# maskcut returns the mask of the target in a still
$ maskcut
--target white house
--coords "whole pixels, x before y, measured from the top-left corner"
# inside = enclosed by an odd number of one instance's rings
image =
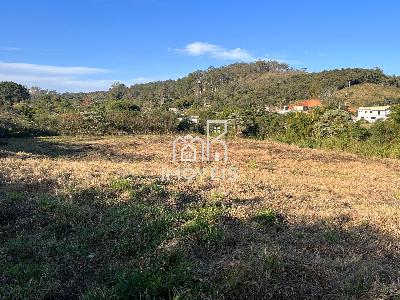
[[[282,106],[284,107],[280,109],[276,112],[279,114],[284,114],[292,112],[292,109],[288,106]]]
[[[308,111],[308,107],[307,106],[299,105],[294,105],[292,109],[293,109],[294,112],[301,112]]]
[[[191,117],[186,117],[188,120],[195,124],[198,124],[199,122],[199,116],[189,116]],[[181,121],[185,118],[182,116],[177,118],[179,122],[180,121]]]
[[[359,107],[358,110],[358,115],[357,120],[365,120],[369,122],[374,122],[378,120],[386,120],[388,117],[390,113],[390,106],[375,106],[373,107]]]

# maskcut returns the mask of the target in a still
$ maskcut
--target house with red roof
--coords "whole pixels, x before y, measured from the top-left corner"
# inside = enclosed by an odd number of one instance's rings
[[[279,112],[278,113],[282,114],[290,112],[307,112],[317,107],[322,107],[322,103],[320,100],[316,99],[309,99],[307,100],[299,101],[295,103],[292,105],[286,106],[282,109],[277,111]]]
[[[311,108],[322,107],[322,102],[318,99],[309,99],[307,100],[301,101],[296,103],[295,106],[300,106],[307,107],[309,109]]]

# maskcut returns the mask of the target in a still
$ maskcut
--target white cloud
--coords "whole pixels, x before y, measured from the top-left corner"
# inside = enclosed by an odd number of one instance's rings
[[[0,81],[13,81],[24,85],[28,87],[34,86],[38,86],[42,88],[64,92],[83,92],[103,90],[108,90],[113,83],[120,82],[128,85],[154,81],[154,79],[146,77],[138,77],[128,81],[127,80],[104,78],[107,73],[112,73],[112,71],[107,69],[88,67],[72,67],[32,64],[28,63],[12,63],[0,61]]]
[[[257,58],[253,57],[251,53],[247,50],[239,48],[229,49],[224,48],[218,45],[211,44],[206,42],[195,42],[185,46],[183,49],[177,49],[178,52],[186,54],[192,56],[209,56],[216,59],[227,60],[245,61],[247,62],[257,60]]]
[[[87,91],[108,90],[113,83],[121,80],[101,79],[97,79],[83,78],[64,76],[51,76],[29,75],[18,74],[0,73],[0,81],[13,81],[24,85],[28,87],[34,86],[38,86],[45,89],[56,90],[62,92],[78,92]]]
[[[0,81],[12,81],[20,83],[28,87],[33,86],[38,86],[42,88],[66,92],[76,92],[87,91],[106,90],[115,82],[121,80],[98,77],[112,71],[106,69],[80,66],[78,67],[72,67],[34,64],[28,63],[19,63],[1,62],[0,60]]]
[[[48,65],[44,65],[25,63],[9,63],[0,61],[0,71],[24,73],[37,74],[67,75],[86,75],[99,74],[108,72],[108,70],[99,68],[83,67],[65,67]]]

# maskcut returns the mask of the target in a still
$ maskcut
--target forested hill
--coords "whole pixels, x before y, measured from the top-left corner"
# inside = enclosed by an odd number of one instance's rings
[[[180,79],[138,84],[128,87],[122,84],[114,84],[108,92],[73,94],[63,94],[68,98],[88,99],[95,102],[105,100],[126,100],[146,110],[156,107],[174,107],[182,109],[192,108],[196,110],[205,107],[211,107],[217,110],[231,106],[238,107],[259,107],[288,104],[298,100],[310,98],[319,98],[328,103],[354,105],[360,103],[365,104],[398,103],[400,99],[400,77],[386,75],[379,69],[368,69],[354,68],[342,69],[312,73],[294,69],[285,64],[274,61],[258,61],[253,63],[237,63],[218,68],[211,67],[203,71],[196,71]],[[364,84],[368,84],[365,94],[359,91],[364,90],[357,87],[355,95],[359,98],[355,99],[348,95],[352,88]]]

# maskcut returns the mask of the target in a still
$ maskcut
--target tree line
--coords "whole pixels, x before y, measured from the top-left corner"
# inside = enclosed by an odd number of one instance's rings
[[[344,110],[346,103],[336,96],[336,92],[355,85],[372,84],[377,87],[390,87],[395,90],[400,87],[400,77],[385,75],[381,69],[344,69],[311,73],[294,69],[283,63],[267,61],[259,61],[252,63],[239,63],[217,68],[211,67],[203,71],[197,71],[179,79],[132,85],[128,87],[120,83],[114,84],[108,91],[87,93],[58,93],[37,88],[31,89],[31,93],[23,86],[17,83],[0,82],[0,136],[53,135],[80,134],[84,135],[166,133],[185,131],[203,132],[205,119],[224,118],[229,119],[241,135],[254,138],[272,138],[309,147],[351,148],[355,145],[361,149],[370,143],[369,149],[375,149],[374,144],[381,144],[390,149],[373,155],[397,156],[395,147],[399,134],[396,112],[390,120],[372,125],[351,122],[351,114]],[[265,111],[265,106],[275,106],[286,105],[295,101],[310,98],[320,98],[324,103],[324,108],[316,110],[308,114],[289,114],[283,116]],[[200,123],[195,125],[183,116],[200,115]],[[181,121],[171,108],[177,110],[183,115]],[[399,103],[399,99],[386,99],[394,104]]]

